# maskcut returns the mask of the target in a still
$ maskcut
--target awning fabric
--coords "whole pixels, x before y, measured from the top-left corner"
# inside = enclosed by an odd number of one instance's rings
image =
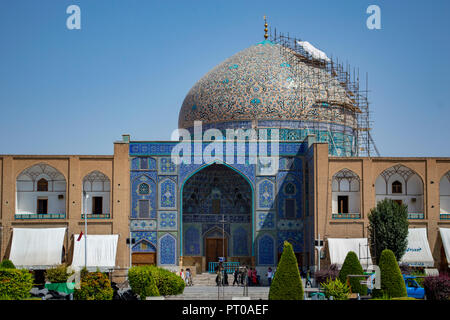
[[[115,264],[118,239],[118,235],[87,235],[87,262],[86,266],[89,271],[95,271],[97,268],[101,271],[107,271],[115,268]],[[74,235],[74,250],[72,264],[72,269],[77,270],[84,268],[85,264],[85,236],[84,234],[78,242],[79,234]]]
[[[66,228],[13,228],[11,249],[9,258],[17,268],[34,269],[46,269],[61,264],[63,244],[66,230]]]
[[[348,252],[352,251],[356,253],[363,268],[365,269],[372,266],[372,261],[369,247],[367,238],[328,238],[328,244],[331,264],[335,264],[341,268],[348,253]]]
[[[434,262],[431,251],[428,241],[426,228],[410,228],[408,234],[408,242],[406,251],[401,260],[401,263],[405,263],[409,265],[415,267],[434,267]]]
[[[444,249],[448,263],[449,268],[450,266],[450,228],[439,228],[442,241]]]

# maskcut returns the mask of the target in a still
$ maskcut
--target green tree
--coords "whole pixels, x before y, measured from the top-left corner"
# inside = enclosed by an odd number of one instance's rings
[[[343,283],[347,283],[347,275],[362,275],[364,271],[357,256],[355,252],[351,251],[347,255],[338,276],[339,280]],[[350,286],[352,293],[358,293],[361,295],[367,295],[367,286],[360,283],[360,281],[364,280],[364,277],[350,277],[349,280]]]
[[[392,298],[399,297],[406,297],[407,295],[406,286],[394,253],[390,249],[386,249],[382,251],[381,256],[379,261],[379,265],[381,276],[381,286],[382,292]]]
[[[372,255],[376,258],[376,263],[379,264],[381,253],[384,249],[388,249],[392,251],[399,262],[405,252],[407,247],[408,225],[409,225],[408,218],[407,206],[402,204],[397,203],[391,199],[385,199],[379,202],[378,201],[376,208],[371,209],[369,216],[369,236]]]
[[[303,300],[304,296],[303,287],[298,267],[297,260],[293,251],[292,245],[289,242],[285,241],[283,251],[269,291],[269,300]]]

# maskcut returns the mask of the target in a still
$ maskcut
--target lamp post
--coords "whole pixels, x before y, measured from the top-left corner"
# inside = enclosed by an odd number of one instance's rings
[[[85,267],[87,270],[87,201],[89,197],[89,196],[86,191],[83,191],[83,194],[85,199],[84,203],[85,203],[84,209],[85,213],[84,215],[85,229]]]
[[[225,221],[224,218],[224,214],[222,214],[222,222],[221,220],[222,224],[222,256],[224,259],[224,225]]]
[[[224,226],[225,222],[224,217],[224,213],[222,213],[222,220],[220,221],[222,224],[222,253],[223,269],[222,273],[223,271],[221,282],[223,283],[219,284],[222,286],[222,298],[224,298],[224,283],[226,268],[225,270],[224,251]],[[220,270],[219,271],[220,273]]]
[[[318,271],[320,271],[320,258],[321,250],[323,247],[323,240],[320,239],[320,233],[318,236],[318,240],[315,241],[315,247],[318,251]]]

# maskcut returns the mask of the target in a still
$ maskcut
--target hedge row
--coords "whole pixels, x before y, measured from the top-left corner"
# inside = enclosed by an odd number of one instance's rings
[[[5,300],[18,300],[23,299],[29,297],[31,288],[33,287],[33,277],[31,273],[27,270],[23,270],[8,268],[9,269],[3,268],[5,269],[0,269],[0,299]]]
[[[162,295],[162,296],[182,294],[184,291],[185,283],[180,276],[166,269],[154,266],[137,266],[129,269],[128,274],[128,280],[132,290],[143,299],[149,296],[157,296]]]
[[[106,274],[99,272],[87,272],[86,270],[82,270],[81,274],[81,278],[80,289],[75,289],[74,294],[74,298],[77,300],[112,300],[113,296],[113,290],[111,286],[111,282]]]

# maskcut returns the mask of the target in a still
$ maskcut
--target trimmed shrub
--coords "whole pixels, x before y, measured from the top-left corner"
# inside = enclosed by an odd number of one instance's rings
[[[107,275],[103,273],[99,272],[81,272],[81,280],[80,289],[75,289],[74,294],[74,298],[77,300],[112,300],[113,296],[113,290],[109,279]]]
[[[333,264],[328,267],[330,268],[320,270],[315,272],[314,277],[315,275],[315,280],[320,284],[327,282],[328,279],[334,280],[338,277],[339,273],[339,272],[338,268],[336,264]]]
[[[425,278],[424,283],[425,294],[427,299],[432,300],[440,300],[438,301],[450,300],[450,275],[440,275],[438,276],[430,276]]]
[[[15,266],[12,261],[8,259],[4,259],[0,264],[0,268],[3,269],[15,269]]]
[[[0,269],[0,296],[2,300],[17,300],[26,298],[30,296],[30,291],[33,286],[33,277],[31,273],[26,270],[10,269]]]
[[[351,251],[347,255],[338,276],[340,281],[343,283],[347,283],[347,275],[362,275],[364,271],[355,252]],[[350,285],[350,289],[352,293],[358,293],[361,295],[367,295],[367,286],[359,282],[366,279],[363,277],[350,277],[349,280]]]
[[[388,295],[384,293],[382,289],[373,289],[372,292],[372,300],[391,300],[391,297]]]
[[[407,293],[405,283],[396,259],[394,254],[390,249],[385,249],[381,254],[379,265],[381,276],[381,288],[384,294],[388,295],[392,298],[397,297],[406,297]]]
[[[294,254],[292,246],[288,241],[284,241],[284,246],[280,261],[276,270],[275,275],[270,287],[269,294],[269,300],[303,300],[304,298],[303,286],[299,271],[297,260]]]
[[[163,268],[154,266],[150,266],[150,271],[155,280],[159,293],[164,296],[183,294],[185,286],[185,281],[179,276],[175,273]]]
[[[340,279],[338,278],[334,280],[328,279],[327,282],[323,283],[322,284],[323,287],[325,292],[325,296],[328,298],[332,296],[334,300],[348,300],[350,293],[350,289],[345,282],[340,281]]]
[[[153,296],[159,296],[160,294],[158,288],[157,288],[155,279],[151,271],[150,266],[136,266],[138,267],[133,267],[128,270],[128,281],[133,292],[139,296],[141,300],[145,300],[146,297]]]
[[[46,278],[49,282],[54,283],[65,283],[67,280],[73,273],[68,273],[66,265],[61,265],[46,270]]]

